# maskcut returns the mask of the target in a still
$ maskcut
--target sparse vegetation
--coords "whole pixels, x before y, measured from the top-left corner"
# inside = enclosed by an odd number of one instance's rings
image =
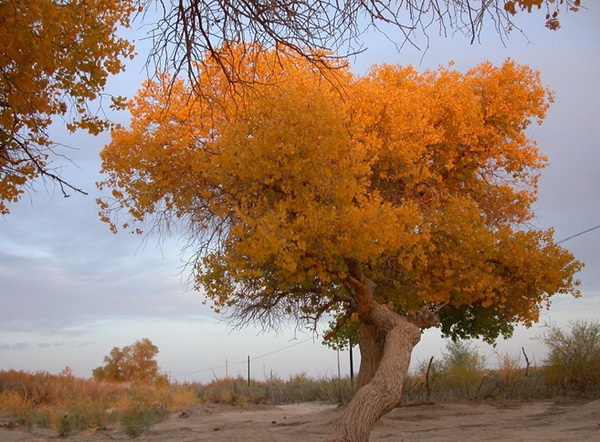
[[[195,390],[203,402],[222,403],[236,406],[250,404],[275,404],[317,401],[337,403],[348,403],[355,391],[349,378],[332,378],[312,379],[301,373],[291,376],[287,381],[274,376],[267,381],[261,382],[253,381],[248,385],[247,380],[242,378],[226,379],[214,381],[206,385],[192,383],[189,387]]]
[[[0,413],[8,415],[15,424],[27,428],[37,427],[52,428],[62,437],[81,430],[92,428],[104,428],[121,423],[126,433],[132,437],[137,436],[152,425],[166,418],[170,412],[198,402],[198,397],[188,389],[177,386],[163,386],[96,381],[77,378],[70,374],[53,375],[46,373],[27,373],[13,370],[0,372]]]
[[[600,391],[600,322],[577,321],[570,324],[570,330],[565,331],[556,326],[550,326],[549,330],[542,338],[549,349],[548,357],[545,362],[546,368],[546,380],[549,386],[559,390],[563,393],[576,392],[581,394],[597,396]]]
[[[429,366],[429,361],[422,362],[415,376],[410,376],[406,383],[404,396],[406,400],[435,400],[440,401],[463,400],[530,400],[554,398],[560,396],[600,397],[600,322],[576,321],[565,331],[553,325],[541,339],[548,347],[548,356],[541,367],[529,367],[528,361],[523,361],[520,355],[496,354],[496,360],[488,365],[495,369],[486,369],[485,359],[478,353],[477,349],[463,342],[450,342],[441,360],[435,361]],[[425,377],[429,367],[429,378]],[[429,384],[429,396],[426,392]]]
[[[0,371],[0,413],[14,424],[27,428],[36,427],[53,428],[59,436],[67,436],[88,428],[105,428],[121,425],[123,432],[133,438],[139,436],[153,425],[167,418],[170,412],[180,412],[197,403],[216,403],[239,407],[261,404],[270,405],[316,401],[334,403],[349,403],[357,388],[348,378],[331,378],[311,379],[301,372],[285,380],[273,375],[266,381],[248,381],[242,377],[216,380],[208,384],[193,383],[166,385],[110,382],[80,379],[72,375],[70,369],[66,369],[58,375],[12,371]],[[523,361],[521,355],[496,354],[496,361],[486,361],[477,348],[466,342],[449,342],[441,358],[422,362],[417,371],[405,380],[404,403],[486,400],[504,401],[549,399],[567,395],[571,396],[598,397],[600,392],[600,324],[595,322],[574,322],[568,332],[553,326],[542,339],[549,346],[549,354],[544,366],[531,367]]]
[[[547,386],[544,380],[545,367],[525,368],[520,355],[496,354],[495,360],[487,361],[479,352],[477,348],[465,342],[448,342],[446,351],[440,360],[425,361],[420,364],[416,373],[407,380],[404,397],[406,402],[431,401],[441,401],[445,402],[458,401],[487,400],[503,401],[512,400],[533,400],[546,399],[552,396],[552,392]]]

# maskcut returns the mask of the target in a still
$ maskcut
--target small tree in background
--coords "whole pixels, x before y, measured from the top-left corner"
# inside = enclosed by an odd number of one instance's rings
[[[95,368],[92,372],[94,379],[101,381],[130,382],[134,381],[144,383],[167,383],[166,375],[160,374],[160,369],[155,358],[159,351],[157,347],[149,339],[145,338],[137,341],[132,345],[121,348],[115,346],[108,355],[104,359],[105,365]]]

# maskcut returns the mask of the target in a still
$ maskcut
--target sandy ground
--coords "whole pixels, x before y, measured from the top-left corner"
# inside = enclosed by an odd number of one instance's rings
[[[378,424],[371,436],[372,441],[600,441],[600,401],[585,402],[579,401],[548,401],[525,403],[508,403],[501,405],[479,404],[437,404],[400,407],[387,414]],[[231,407],[215,405],[200,405],[172,415],[168,420],[155,426],[138,439],[145,441],[189,442],[196,441],[240,441],[244,442],[291,441],[323,441],[327,439],[336,418],[341,412],[341,407],[319,403],[304,403],[291,405],[273,406]],[[8,428],[4,421],[0,425],[0,442],[36,442],[59,440],[90,442],[129,439],[118,426],[107,429],[86,431],[66,438],[60,438],[51,431],[37,429],[30,432],[17,428]]]

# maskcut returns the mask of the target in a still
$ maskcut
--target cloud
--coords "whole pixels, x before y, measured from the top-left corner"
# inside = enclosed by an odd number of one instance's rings
[[[41,349],[46,348],[50,348],[63,347],[67,344],[64,342],[41,342],[30,344],[32,343],[26,343],[21,342],[13,344],[0,344],[0,351],[20,351],[29,350],[35,348]]]
[[[31,344],[23,343],[18,343],[14,344],[0,344],[0,351],[21,351],[29,349],[33,347]]]
[[[164,316],[183,315],[191,313],[209,314],[209,310],[201,305],[202,297],[199,293],[186,293],[186,289],[175,269],[177,264],[172,260],[163,260],[155,256],[136,258],[131,253],[98,260],[91,265],[75,261],[67,263],[37,255],[26,257],[12,253],[0,251],[0,297],[2,304],[0,311],[0,330],[60,330],[72,324],[101,317],[120,317],[129,315],[144,316]],[[81,266],[90,266],[85,273],[81,273]]]
[[[39,348],[60,347],[65,346],[65,342],[55,343],[41,342],[34,345],[38,348]]]

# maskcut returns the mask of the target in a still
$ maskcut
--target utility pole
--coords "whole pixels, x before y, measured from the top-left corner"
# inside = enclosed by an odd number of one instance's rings
[[[228,364],[228,359],[226,359],[225,362],[226,374],[225,378],[228,379],[229,379]]]
[[[341,379],[341,373],[340,362],[339,349],[337,349],[337,361],[338,375],[338,379]]]
[[[249,387],[250,385],[250,356],[248,356],[247,361],[248,367],[247,372],[248,370],[248,376],[247,383]]]

